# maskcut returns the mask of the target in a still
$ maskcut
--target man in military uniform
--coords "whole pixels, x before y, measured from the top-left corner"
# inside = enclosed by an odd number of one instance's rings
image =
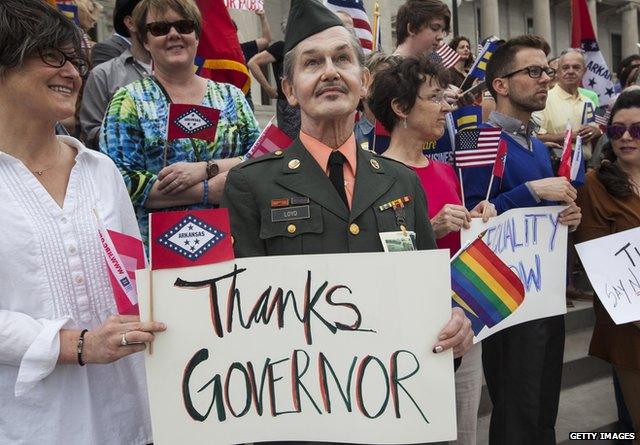
[[[390,232],[409,234],[416,249],[436,249],[434,234],[429,221],[425,196],[416,174],[402,164],[356,147],[353,131],[354,112],[359,101],[364,95],[369,73],[363,66],[363,54],[357,39],[345,28],[339,18],[315,0],[292,0],[286,35],[283,89],[290,104],[301,108],[301,134],[288,149],[241,164],[229,172],[222,204],[229,209],[236,257],[383,251],[379,233]],[[456,356],[462,355],[472,344],[470,323],[460,310],[454,310],[452,318],[440,333],[433,352],[453,348]]]

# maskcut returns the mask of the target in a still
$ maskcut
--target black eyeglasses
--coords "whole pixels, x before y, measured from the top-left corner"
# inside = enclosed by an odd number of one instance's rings
[[[86,77],[89,71],[89,65],[87,61],[82,58],[69,56],[59,49],[53,48],[39,50],[39,55],[42,62],[49,66],[56,68],[60,68],[64,66],[67,61],[68,61],[74,66],[81,77]]]
[[[634,123],[628,127],[624,125],[618,124],[608,126],[606,130],[607,135],[610,139],[615,140],[622,138],[627,130],[632,139],[640,139],[640,123]]]
[[[544,73],[551,78],[554,78],[556,74],[556,70],[552,68],[548,67],[544,67],[538,66],[532,65],[534,66],[529,66],[512,72],[498,77],[507,78],[513,76],[521,72],[526,72],[529,77],[536,79],[541,77],[543,72]]]
[[[180,34],[188,34],[192,33],[195,29],[195,22],[192,20],[180,20],[172,22],[166,22],[164,21],[147,23],[146,30],[156,37],[167,35],[170,31],[172,27]]]

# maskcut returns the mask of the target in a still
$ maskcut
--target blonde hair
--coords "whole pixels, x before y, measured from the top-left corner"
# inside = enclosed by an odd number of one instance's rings
[[[200,37],[202,26],[202,21],[201,14],[196,3],[192,0],[141,0],[132,12],[132,18],[136,29],[143,43],[147,41],[147,33],[146,29],[148,12],[152,10],[156,13],[164,14],[171,9],[187,20],[191,20],[195,22],[195,32],[197,37]]]
[[[83,14],[93,20],[94,23],[98,21],[104,6],[93,0],[73,0],[78,9],[78,15],[82,26],[82,20],[81,15]],[[87,31],[87,29],[84,30]]]

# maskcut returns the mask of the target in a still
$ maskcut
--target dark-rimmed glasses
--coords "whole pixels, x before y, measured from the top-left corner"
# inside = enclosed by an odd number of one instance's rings
[[[195,22],[192,20],[188,20],[185,19],[172,22],[161,21],[148,23],[146,26],[146,30],[156,37],[167,35],[170,31],[172,27],[180,34],[188,34],[192,33],[195,29]]]
[[[51,67],[56,68],[60,68],[64,66],[68,60],[75,68],[81,77],[86,77],[89,71],[89,63],[84,59],[80,57],[73,57],[56,48],[47,48],[39,51],[39,55],[42,62]]]
[[[624,125],[620,124],[609,125],[606,130],[607,136],[612,140],[616,140],[622,138],[627,130],[632,139],[640,139],[640,123],[634,123],[628,127]]]
[[[551,78],[554,78],[556,74],[556,70],[552,68],[548,67],[544,67],[533,65],[534,66],[529,66],[519,69],[507,74],[498,77],[504,78],[508,78],[517,74],[521,72],[526,72],[530,78],[537,79],[541,77],[543,72],[544,73]]]

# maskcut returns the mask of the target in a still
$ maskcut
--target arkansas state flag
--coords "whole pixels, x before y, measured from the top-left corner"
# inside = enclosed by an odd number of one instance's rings
[[[151,270],[196,266],[215,263],[234,259],[228,212],[226,208],[219,209],[178,211],[170,212],[155,212],[150,214]]]
[[[593,90],[598,94],[600,105],[607,105],[615,99],[614,86],[612,80],[612,76],[600,50],[598,45],[592,24],[586,0],[571,0],[572,30],[571,46],[574,48],[580,48],[585,51],[586,71],[583,77],[582,82],[583,86]]]
[[[185,104],[178,104],[170,103],[169,108],[167,135],[167,140],[171,141],[175,139],[186,138],[200,139],[212,143],[215,139],[220,112],[221,111],[214,108],[199,105]]]
[[[106,263],[118,313],[122,315],[139,315],[139,311],[135,279],[135,271],[146,267],[145,251],[141,240],[123,233],[111,230],[106,231],[100,222],[98,231]]]
[[[561,156],[560,163],[558,170],[558,176],[568,178],[566,179],[571,180],[571,173],[572,151],[572,131],[571,126],[568,122],[566,129],[565,137]]]
[[[250,159],[259,157],[269,153],[272,153],[278,150],[284,150],[290,146],[292,142],[291,138],[285,133],[272,123],[269,123],[265,128],[254,144],[250,149],[245,156],[245,159]]]
[[[220,82],[229,83],[239,88],[246,94],[250,88],[250,78],[248,70],[245,64],[244,57],[237,37],[236,30],[223,0],[196,0],[202,16],[202,29],[195,61],[197,68],[196,74]]]

